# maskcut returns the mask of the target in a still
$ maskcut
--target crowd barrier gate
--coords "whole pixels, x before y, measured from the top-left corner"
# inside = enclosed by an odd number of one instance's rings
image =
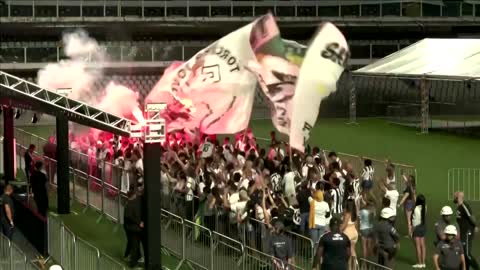
[[[464,192],[465,197],[465,201],[480,202],[480,168],[452,168],[448,170],[448,197],[449,201],[453,201],[455,192],[460,191]]]

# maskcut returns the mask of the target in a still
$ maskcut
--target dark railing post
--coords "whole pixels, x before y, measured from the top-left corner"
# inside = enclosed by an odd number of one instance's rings
[[[11,107],[3,107],[4,121],[4,136],[3,140],[4,148],[4,176],[6,185],[15,178],[15,173],[16,167],[15,169],[14,142],[14,109]]]
[[[57,174],[57,210],[59,214],[70,214],[70,192],[69,181],[70,183],[69,174],[69,153],[68,120],[66,116],[62,114],[58,114],[56,120],[57,143],[56,150],[56,156],[57,162],[56,166]]]

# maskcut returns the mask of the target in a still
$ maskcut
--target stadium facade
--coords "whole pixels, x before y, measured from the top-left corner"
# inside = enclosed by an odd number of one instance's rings
[[[480,24],[480,1],[414,1],[376,0],[314,1],[106,1],[66,1],[58,0],[14,1],[4,0],[0,2],[0,62],[3,70],[33,80],[38,70],[49,62],[56,62],[65,58],[60,41],[63,33],[80,28],[84,29],[105,48],[111,60],[105,67],[106,76],[97,85],[102,88],[108,80],[114,80],[138,91],[144,96],[152,89],[165,67],[175,60],[186,60],[208,44],[251,20],[256,16],[269,12],[275,13],[284,38],[307,43],[321,21],[331,21],[341,29],[349,41],[351,52],[350,69],[354,70],[408,46],[424,38],[477,38]],[[400,79],[377,79],[361,78],[355,82],[357,116],[393,116],[404,115],[408,117],[418,115],[420,94],[417,81]],[[457,114],[477,114],[480,97],[478,82],[434,82],[429,98],[436,103],[430,108],[440,114],[446,111]],[[339,84],[339,90],[323,102],[321,115],[347,118],[352,100],[349,89],[353,84],[344,78]],[[254,117],[268,117],[269,113],[264,99],[259,92]]]

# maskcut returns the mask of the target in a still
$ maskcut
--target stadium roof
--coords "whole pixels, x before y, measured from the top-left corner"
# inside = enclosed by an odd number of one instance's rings
[[[354,74],[359,75],[405,77],[420,77],[425,76],[431,78],[463,80],[480,79],[480,39],[424,39],[386,57],[355,71]]]

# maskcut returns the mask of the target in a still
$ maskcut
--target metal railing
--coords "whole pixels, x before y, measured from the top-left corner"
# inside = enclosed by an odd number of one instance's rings
[[[20,248],[13,243],[4,235],[0,232],[0,270],[36,270],[41,268],[32,262],[28,260],[26,256]]]
[[[247,247],[267,253],[269,249],[268,243],[269,243],[272,233],[269,225],[259,220],[251,219],[243,224],[243,229],[245,232],[250,225],[254,230],[250,234],[246,233],[242,234],[243,237],[242,242]],[[305,236],[292,231],[285,231],[286,236],[290,239],[293,247],[295,264],[298,267],[302,269],[311,269],[313,261],[315,245],[311,239]]]
[[[394,270],[371,261],[362,258],[359,260],[359,264],[360,270]]]
[[[353,0],[331,1],[250,1],[246,2],[226,1],[210,1],[206,2],[196,1],[143,1],[121,0],[86,1],[80,0],[73,1],[63,0],[6,0],[2,12],[4,17],[123,17],[137,18],[172,17],[241,17],[256,16],[269,11],[281,17],[375,17],[393,16],[404,17],[434,17],[438,16],[453,17],[476,16],[478,2],[474,1],[456,1],[452,3],[428,0],[399,1],[383,0],[371,0],[363,1]]]
[[[49,213],[47,218],[48,226],[48,251],[51,258],[61,265],[64,270],[81,270],[85,269],[94,270],[126,270],[125,266],[108,256],[102,253],[95,247],[86,241],[78,237],[68,229],[58,217],[56,217]]]
[[[460,191],[464,192],[466,202],[467,201],[480,202],[480,168],[452,168],[448,170],[448,198],[451,202],[454,198],[454,192]]]

